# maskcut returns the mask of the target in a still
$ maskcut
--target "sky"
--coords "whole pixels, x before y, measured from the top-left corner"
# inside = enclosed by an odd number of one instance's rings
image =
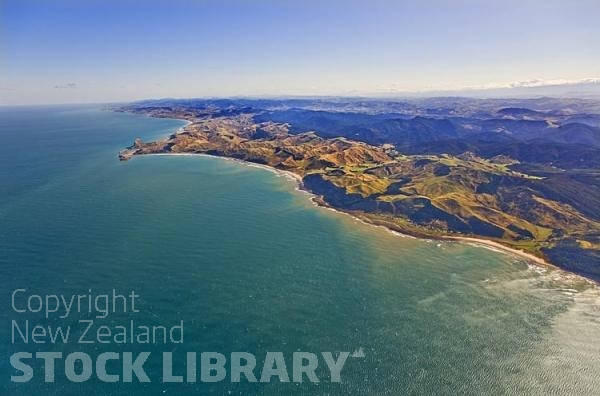
[[[26,104],[130,101],[149,98],[178,97],[328,95],[383,95],[406,92],[504,86],[524,81],[574,81],[600,77],[600,0],[406,1],[255,0],[251,1],[133,0],[0,0],[0,104]]]

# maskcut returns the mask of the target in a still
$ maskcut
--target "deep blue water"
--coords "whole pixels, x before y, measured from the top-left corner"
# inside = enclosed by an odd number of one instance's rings
[[[514,257],[465,244],[432,242],[401,237],[311,204],[306,194],[296,191],[294,182],[271,172],[224,159],[194,156],[152,156],[119,163],[116,153],[140,135],[145,141],[174,132],[183,122],[107,111],[94,106],[0,108],[0,347],[0,394],[198,394],[403,394],[592,394],[600,385],[600,319],[598,290],[579,278],[559,271],[535,268]],[[342,370],[342,383],[331,383],[322,357],[316,371],[321,383],[249,383],[232,383],[229,375],[219,383],[162,383],[162,352],[173,352],[175,373],[185,373],[185,352],[198,352],[252,352],[257,358],[259,379],[266,351],[283,351],[291,378],[292,352],[354,351],[362,347],[365,358],[350,358]],[[38,351],[85,352],[94,358],[103,352],[152,352],[144,367],[151,383],[103,383],[94,376],[82,384],[66,380],[63,360],[56,360],[55,383],[44,383],[43,361],[31,361],[35,376],[27,383],[10,382],[10,375],[21,374],[9,364],[12,353]],[[128,326],[131,320],[140,325],[172,327],[184,321],[183,344],[78,344],[74,338],[65,343],[36,344],[12,338],[13,322],[68,327],[79,336],[87,319],[94,320],[93,332],[100,326]],[[95,319],[96,312],[71,313],[66,319],[35,313],[15,313],[10,302],[15,289],[26,289],[18,303],[25,307],[27,295],[95,295],[136,291],[139,312],[112,312],[104,319]],[[109,373],[120,373],[121,362],[112,361],[107,365]]]

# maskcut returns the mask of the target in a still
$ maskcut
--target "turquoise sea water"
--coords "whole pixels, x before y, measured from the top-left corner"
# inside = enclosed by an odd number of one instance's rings
[[[595,394],[600,387],[600,299],[598,290],[579,278],[559,271],[538,269],[515,257],[460,243],[439,243],[402,237],[312,204],[305,193],[296,191],[293,181],[266,170],[222,159],[198,156],[159,156],[136,158],[123,164],[116,159],[118,151],[139,136],[146,140],[172,133],[183,122],[78,107],[0,108],[0,394],[30,395],[179,394],[447,394],[500,395]],[[363,349],[365,358],[349,358],[341,373],[343,383],[331,383],[323,358],[316,369],[321,383],[283,383],[232,383],[229,376],[219,383],[162,383],[162,352],[173,352],[174,372],[185,373],[185,352],[252,352],[257,358],[257,378],[267,351],[283,351],[291,378],[292,352],[353,351]],[[43,361],[30,361],[35,375],[28,383],[12,383],[9,376],[21,374],[9,364],[12,353],[38,351],[85,352],[94,358],[103,352],[152,352],[144,366],[151,383],[104,383],[95,378],[76,384],[65,377],[63,360],[56,360],[55,382],[44,383]],[[183,344],[80,344],[75,341],[40,344],[12,340],[12,322],[68,327],[79,336],[87,319],[112,328],[131,323],[171,327],[184,322]],[[111,312],[106,319],[95,319],[96,312],[72,313],[66,318],[13,311],[10,298],[15,289],[27,289],[20,296],[107,294],[136,292],[138,313]],[[114,360],[106,366],[109,373],[119,373],[122,365]],[[18,302],[26,307],[26,296]]]

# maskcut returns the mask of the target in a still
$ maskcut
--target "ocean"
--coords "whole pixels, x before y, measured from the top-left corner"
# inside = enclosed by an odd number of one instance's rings
[[[308,194],[297,190],[295,181],[274,172],[225,159],[202,156],[147,156],[120,163],[116,154],[138,136],[147,141],[172,133],[185,122],[109,111],[97,106],[0,107],[0,372],[0,395],[200,394],[303,394],[544,395],[551,394],[590,395],[600,390],[600,290],[580,277],[550,268],[539,268],[517,257],[464,243],[421,240],[398,235],[312,203]],[[275,376],[270,382],[232,382],[229,367],[231,352],[249,352],[257,358],[256,376],[259,380],[267,352],[282,352],[292,381],[292,354],[300,350],[318,356],[317,382],[279,382]],[[102,382],[95,373],[85,382],[73,382],[66,377],[65,356],[79,351],[95,359],[104,352],[150,354],[143,367],[151,382]],[[163,382],[163,352],[172,352],[174,374],[185,374],[187,352],[219,352],[227,358],[227,376],[219,382]],[[168,329],[183,323],[183,342],[131,343],[77,342],[91,320],[91,340],[99,327],[162,326]],[[46,382],[43,359],[26,359],[34,374],[28,382],[13,382],[10,377],[22,375],[9,360],[17,352],[59,352],[53,382]],[[114,292],[121,295],[137,294],[136,311],[116,309],[103,318],[85,302]],[[34,312],[46,296],[80,296],[93,296],[62,319],[58,312]],[[363,351],[345,362],[339,382],[332,382],[322,352]],[[33,343],[32,328],[71,328],[69,341]],[[105,370],[116,376],[122,372],[122,360],[109,360]],[[75,373],[85,370],[81,361],[75,362]],[[21,334],[28,322],[27,343]]]

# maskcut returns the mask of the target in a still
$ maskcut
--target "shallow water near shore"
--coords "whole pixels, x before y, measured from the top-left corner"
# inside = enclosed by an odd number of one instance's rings
[[[94,377],[80,384],[66,380],[63,365],[57,363],[55,383],[44,383],[43,362],[34,364],[34,378],[26,383],[12,383],[8,374],[0,378],[0,394],[74,395],[199,393],[232,394],[528,394],[593,394],[600,386],[600,294],[597,288],[579,277],[556,269],[536,267],[517,257],[462,243],[430,241],[402,237],[336,212],[314,206],[306,194],[296,190],[294,181],[265,170],[222,159],[202,156],[146,156],[119,163],[116,153],[139,136],[148,141],[168,134],[185,124],[181,121],[110,112],[93,107],[0,108],[0,305],[0,367],[4,373],[17,374],[8,361],[13,352],[60,351],[64,355],[78,350],[94,357],[103,352],[152,352],[144,367],[151,383],[103,383]],[[173,352],[174,372],[185,373],[185,352],[215,351],[228,356],[235,351],[254,353],[260,369],[267,351],[283,351],[291,378],[292,352],[354,351],[362,347],[365,358],[349,358],[341,373],[342,383],[331,383],[323,358],[316,371],[321,381],[314,383],[232,383],[229,376],[219,383],[162,383],[162,352]],[[72,326],[74,332],[81,329],[80,319],[92,319],[110,327],[130,324],[174,326],[184,321],[184,344],[78,344],[74,342],[50,344],[12,343],[11,320],[22,323],[29,318],[32,326]],[[18,288],[40,295],[110,294],[113,289],[122,294],[137,293],[139,313],[111,312],[106,319],[95,319],[95,314],[72,315],[65,319],[13,312],[10,295]],[[120,372],[117,362],[107,371]]]

